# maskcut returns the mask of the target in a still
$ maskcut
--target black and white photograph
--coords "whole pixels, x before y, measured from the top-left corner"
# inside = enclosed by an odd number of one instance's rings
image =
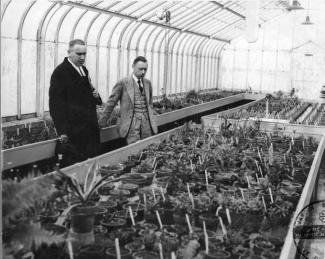
[[[205,1],[17,0],[0,0],[1,124],[1,247],[0,258],[9,259],[325,259],[325,0],[227,0]]]

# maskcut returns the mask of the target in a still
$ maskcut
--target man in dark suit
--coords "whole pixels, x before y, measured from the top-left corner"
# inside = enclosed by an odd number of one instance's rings
[[[88,71],[84,65],[86,54],[86,47],[84,41],[77,39],[69,43],[68,55],[60,65],[56,67],[51,77],[49,93],[49,103],[50,113],[62,144],[71,144],[75,147],[79,154],[79,161],[96,156],[99,150],[100,139],[98,122],[97,118],[96,105],[101,105],[102,101],[98,93],[92,85],[89,76]]]
[[[140,56],[134,60],[132,67],[134,72],[131,75],[122,79],[116,83],[108,100],[105,105],[105,109],[100,121],[101,126],[106,126],[107,122],[110,117],[113,110],[117,103],[120,102],[120,112],[119,133],[121,138],[126,138],[128,144],[133,143],[157,133],[156,116],[155,118],[152,102],[152,86],[150,81],[144,78],[148,67],[148,62],[144,57]]]

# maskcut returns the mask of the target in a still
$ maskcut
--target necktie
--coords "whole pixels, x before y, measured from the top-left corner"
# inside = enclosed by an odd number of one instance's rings
[[[143,92],[143,88],[141,84],[141,80],[139,78],[137,82],[138,83],[141,94]]]

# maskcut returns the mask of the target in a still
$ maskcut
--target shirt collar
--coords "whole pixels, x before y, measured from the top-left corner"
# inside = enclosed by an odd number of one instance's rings
[[[81,65],[80,67],[79,67],[74,64],[69,58],[68,56],[68,60],[72,66],[76,69],[79,74],[80,74],[80,69],[81,71],[81,73],[85,73],[84,72]],[[82,74],[80,75],[83,76]]]
[[[139,78],[137,78],[133,73],[132,75],[134,81],[135,79],[135,82],[138,82]],[[141,82],[141,79],[140,80]]]

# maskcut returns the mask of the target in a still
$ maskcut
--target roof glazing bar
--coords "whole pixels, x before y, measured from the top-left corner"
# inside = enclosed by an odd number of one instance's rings
[[[241,18],[244,20],[247,18],[243,15],[224,5],[216,1],[211,1],[211,3],[212,3],[216,5],[217,5],[223,9],[228,11]]]
[[[175,31],[187,33],[195,35],[202,37],[220,41],[228,43],[230,43],[230,41],[225,39],[216,37],[212,37],[208,35],[203,34],[187,30],[183,30],[179,28],[147,20],[143,19],[139,21],[137,17],[132,16],[115,12],[113,11],[106,10],[96,7],[70,1],[64,2],[66,1],[61,1],[60,4],[90,10],[96,12],[102,13],[134,21],[142,22],[140,23],[148,24],[160,27],[173,30]]]

